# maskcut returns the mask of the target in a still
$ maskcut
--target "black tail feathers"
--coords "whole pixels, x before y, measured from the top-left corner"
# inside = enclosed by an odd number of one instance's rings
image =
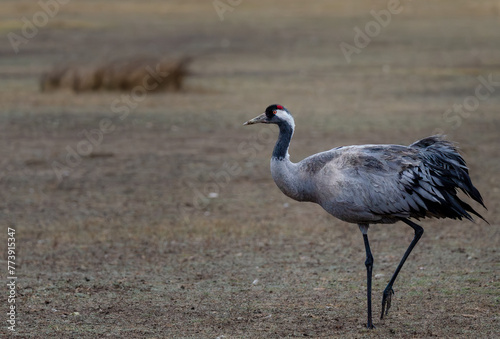
[[[469,205],[460,199],[457,195],[457,188],[486,208],[480,193],[472,183],[466,163],[460,154],[455,144],[446,140],[440,135],[436,135],[418,141],[409,146],[421,149],[421,158],[423,161],[419,169],[422,179],[432,182],[433,189],[438,190],[442,198],[439,204],[434,204],[432,213],[439,217],[459,218],[464,217],[470,220],[473,220],[469,212],[488,222]]]

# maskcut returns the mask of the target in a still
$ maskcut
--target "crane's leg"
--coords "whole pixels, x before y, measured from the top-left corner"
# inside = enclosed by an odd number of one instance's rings
[[[365,264],[367,271],[367,328],[371,329],[375,328],[372,321],[372,305],[371,301],[372,281],[373,257],[370,248],[367,234],[369,225],[367,224],[360,224],[358,225],[363,235],[364,242],[366,253],[366,259]]]
[[[407,219],[400,219],[414,229],[415,233],[414,238],[407,249],[397,268],[390,281],[386,287],[383,293],[382,306],[381,319],[383,319],[384,311],[386,316],[391,306],[391,298],[394,292],[392,287],[398,275],[406,260],[424,232],[424,229],[420,226],[414,223]]]

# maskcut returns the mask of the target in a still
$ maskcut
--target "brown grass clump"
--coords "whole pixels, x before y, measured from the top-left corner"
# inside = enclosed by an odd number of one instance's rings
[[[179,91],[183,89],[184,80],[189,73],[188,66],[192,59],[188,57],[184,57],[178,60],[157,59],[149,58],[122,59],[94,65],[85,65],[69,64],[61,66],[56,66],[50,71],[42,74],[40,81],[40,88],[41,92],[47,92],[56,90],[67,89],[71,90],[77,93],[87,91],[107,90],[128,91],[138,86],[144,88],[148,91]]]

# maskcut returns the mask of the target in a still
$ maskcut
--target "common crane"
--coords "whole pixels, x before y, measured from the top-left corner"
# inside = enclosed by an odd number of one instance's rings
[[[292,163],[289,158],[288,150],[295,126],[293,117],[284,106],[275,104],[267,107],[264,113],[248,121],[243,125],[249,125],[258,123],[277,124],[279,128],[279,136],[273,151],[271,161],[271,174],[276,184],[285,195],[297,201],[305,201],[317,203],[333,216],[346,222],[358,224],[363,236],[366,253],[367,287],[367,328],[373,328],[371,298],[373,259],[367,235],[370,224],[391,224],[402,221],[414,229],[414,237],[383,293],[381,319],[387,314],[391,306],[391,298],[394,293],[393,285],[408,256],[423,234],[423,228],[407,218],[419,219],[429,217],[473,220],[471,213],[485,220],[469,205],[457,196],[457,188],[486,208],[479,192],[472,184],[465,161],[451,142],[445,140],[440,136],[427,137],[408,146],[396,145],[364,145],[339,147],[310,156],[297,163]]]

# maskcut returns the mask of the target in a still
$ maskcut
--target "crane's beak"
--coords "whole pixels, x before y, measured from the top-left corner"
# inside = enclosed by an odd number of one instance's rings
[[[243,125],[249,125],[259,123],[268,123],[268,121],[267,117],[265,113],[262,113],[262,114],[244,123]]]

